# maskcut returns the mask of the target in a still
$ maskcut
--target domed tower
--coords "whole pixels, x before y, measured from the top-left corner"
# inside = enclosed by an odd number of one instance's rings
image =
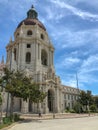
[[[56,112],[60,112],[61,108],[61,99],[62,95],[59,99],[59,95],[61,95],[61,91],[60,82],[60,78],[55,75],[55,72],[53,62],[54,48],[48,36],[48,34],[45,27],[38,19],[38,14],[34,8],[33,5],[30,10],[27,13],[27,18],[20,22],[15,31],[14,36],[14,41],[12,41],[12,37],[10,40],[6,48],[7,52],[7,65],[10,70],[23,70],[27,76],[31,76],[32,80],[35,82],[40,83],[41,89],[46,92],[49,93],[44,101],[44,102],[39,105],[43,113]],[[28,103],[24,103],[22,100],[21,110],[26,113],[27,112],[29,111],[36,112],[37,108],[36,109],[36,105]],[[15,108],[16,110],[16,107],[19,112],[19,101],[14,101],[18,103],[17,104]]]
[[[27,13],[27,18],[20,22],[15,31],[14,36],[14,37],[15,40],[13,42],[11,38],[10,41],[6,48],[7,50],[7,65],[8,65],[10,69],[21,70],[29,69],[28,70],[33,73],[31,74],[36,74],[40,72],[47,72],[51,67],[54,71],[53,62],[53,60],[54,48],[50,41],[50,40],[46,31],[46,29],[44,25],[38,20],[38,14],[33,6],[32,6],[30,10]],[[42,80],[37,78],[36,78],[35,80]]]

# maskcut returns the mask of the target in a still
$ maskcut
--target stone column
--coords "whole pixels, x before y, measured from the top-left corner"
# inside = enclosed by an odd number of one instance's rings
[[[28,113],[29,111],[29,105],[28,101],[23,101],[23,100],[22,98],[22,102],[21,111],[23,113]]]
[[[59,90],[56,85],[55,92],[55,112],[59,113],[60,112],[59,103],[60,98],[59,97]]]
[[[44,113],[49,113],[48,103],[47,100],[47,96],[44,103]]]
[[[35,43],[36,51],[36,60],[38,60],[38,43]]]
[[[59,104],[60,112],[62,112],[62,98],[61,89],[59,89]]]
[[[39,59],[41,62],[41,45],[39,43]]]

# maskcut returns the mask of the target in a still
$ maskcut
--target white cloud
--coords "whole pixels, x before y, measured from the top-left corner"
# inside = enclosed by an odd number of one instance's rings
[[[78,48],[85,46],[89,46],[87,47],[92,46],[93,46],[92,50],[98,48],[98,29],[93,29],[85,30],[75,31],[70,29],[68,30],[69,29],[64,29],[64,32],[62,28],[58,33],[56,30],[57,29],[54,29],[51,35],[52,35],[53,39],[55,39],[57,41],[56,44],[56,48],[58,47],[59,49],[66,48],[75,48],[80,47]],[[61,39],[61,41],[58,40]]]
[[[66,80],[66,76],[65,79],[64,79],[61,81],[63,85],[72,86],[70,87],[75,87],[76,89],[77,86],[76,81],[77,80],[73,79]]]
[[[52,0],[50,1],[55,4],[64,9],[67,9],[73,13],[73,14],[78,16],[82,18],[83,19],[95,20],[98,21],[98,15],[97,14],[93,14],[85,11],[83,11],[68,4],[64,2],[61,2],[61,0],[56,0],[52,1]]]
[[[55,22],[57,22],[65,16],[64,12],[63,14],[61,10],[57,11],[59,10],[56,8],[54,8],[51,6],[46,7],[48,6],[44,7],[44,9],[47,15],[46,18],[48,20],[54,20],[55,18]],[[66,15],[67,15],[67,14],[66,13]]]
[[[98,71],[98,54],[94,55],[92,55],[87,58],[89,59],[85,59],[82,64],[80,69],[80,73],[83,74],[87,73],[91,73],[95,71]]]
[[[61,59],[60,57],[61,61],[61,62],[59,66],[59,59],[56,64],[56,68],[62,69],[63,67],[63,69],[66,68],[66,69],[69,68],[74,67],[72,66],[77,66],[81,61],[79,58],[75,57],[64,57],[64,55]]]

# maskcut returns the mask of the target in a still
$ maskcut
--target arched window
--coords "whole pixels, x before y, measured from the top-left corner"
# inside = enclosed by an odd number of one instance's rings
[[[28,52],[26,54],[26,63],[30,63],[31,61],[31,54],[32,53]]]
[[[16,62],[16,52],[17,52],[15,47],[14,50],[14,59]]]
[[[19,33],[17,33],[16,36],[16,38],[19,37]]]
[[[44,50],[42,50],[41,53],[41,61],[42,65],[49,65],[47,63],[48,59],[47,52]]]
[[[40,36],[43,41],[44,39],[44,35],[42,33]]]
[[[31,36],[32,35],[32,31],[30,30],[28,30],[27,33],[28,36]]]

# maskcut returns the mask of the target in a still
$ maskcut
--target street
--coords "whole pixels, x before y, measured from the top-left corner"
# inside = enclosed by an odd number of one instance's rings
[[[79,118],[63,119],[59,119],[43,120],[28,120],[24,122],[14,125],[12,128],[6,130],[98,130],[98,117],[96,116],[93,117],[87,117]]]

